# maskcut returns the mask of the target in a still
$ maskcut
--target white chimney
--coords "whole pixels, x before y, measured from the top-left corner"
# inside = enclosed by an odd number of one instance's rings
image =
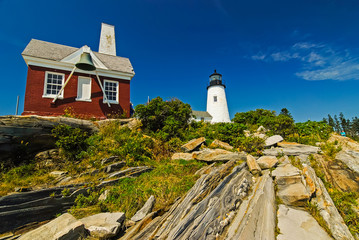
[[[115,26],[103,23],[102,22],[101,31],[100,41],[99,48],[99,53],[102,53],[111,55],[116,56],[116,52],[115,35],[114,27]]]

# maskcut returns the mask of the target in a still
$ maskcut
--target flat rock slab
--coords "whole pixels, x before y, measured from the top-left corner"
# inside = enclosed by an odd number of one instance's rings
[[[216,139],[211,143],[210,147],[215,148],[219,147],[227,150],[233,150],[233,146],[232,146],[229,144],[221,141],[217,139]]]
[[[101,213],[86,217],[79,220],[80,221],[84,224],[85,228],[90,232],[91,236],[96,237],[101,239],[105,239],[116,236],[118,234],[125,219],[125,214],[122,212],[117,212],[115,213]]]
[[[257,161],[257,162],[261,169],[269,169],[276,166],[278,163],[278,159],[276,157],[272,156],[264,156],[260,157]]]
[[[193,160],[192,153],[174,153],[171,158],[171,160]]]
[[[138,211],[136,213],[131,219],[131,221],[137,222],[141,220],[148,214],[151,212],[155,204],[156,200],[154,196],[152,194],[149,199],[146,202],[142,208]]]
[[[191,152],[195,150],[200,147],[204,142],[205,144],[205,140],[207,140],[203,137],[195,139],[193,139],[187,143],[181,146],[181,149],[186,152]]]
[[[305,155],[315,154],[319,152],[321,148],[312,146],[300,144],[279,143],[277,148],[265,149],[263,152],[264,155],[276,156],[282,154],[290,156],[294,156]]]
[[[278,216],[278,227],[281,233],[277,236],[277,240],[325,240],[332,239],[328,234],[317,222],[309,213],[304,211],[295,209],[284,205],[279,205]]]
[[[272,171],[272,177],[275,177],[275,180],[276,184],[281,185],[293,184],[294,183],[301,182],[302,179],[300,170],[289,163],[285,164],[284,162],[284,164],[280,164],[276,169]]]
[[[241,153],[236,152],[232,152],[222,149],[206,149],[197,152],[193,152],[192,157],[197,160],[202,161],[211,162],[215,162],[220,161],[218,162],[230,161],[232,160],[237,161],[244,160],[245,155]]]
[[[274,186],[272,179],[269,175],[269,170],[266,170],[261,177],[260,176],[252,189],[253,190],[246,200],[244,200],[235,214],[235,216],[231,222],[224,239],[229,240],[245,239],[266,240],[275,240],[276,208]]]
[[[104,167],[103,171],[106,173],[111,173],[119,170],[126,165],[126,162],[125,161],[121,161],[121,162],[114,163],[109,165],[105,167]]]
[[[274,145],[284,140],[282,136],[278,135],[273,135],[275,136],[268,137],[265,141],[265,147],[269,147]]]
[[[307,200],[309,200],[310,196],[309,192],[303,184],[303,183],[299,182],[297,183],[286,185],[279,185],[278,188],[278,192],[277,194],[280,199],[287,205],[294,206],[304,206]]]
[[[22,235],[18,240],[35,240],[33,239],[46,240],[74,240],[81,239],[79,238],[85,236],[85,229],[83,223],[75,219],[71,214],[65,213],[59,217],[44,225],[43,225],[36,229]]]
[[[357,173],[359,173],[359,152],[354,151],[350,150],[345,150],[347,151],[342,151],[337,154],[336,155],[335,159],[340,161],[347,165],[351,170]]]
[[[108,176],[107,178],[120,177],[131,175],[132,176],[146,172],[150,171],[153,169],[150,167],[144,166],[141,166],[137,167],[133,167],[119,171],[113,173]]]

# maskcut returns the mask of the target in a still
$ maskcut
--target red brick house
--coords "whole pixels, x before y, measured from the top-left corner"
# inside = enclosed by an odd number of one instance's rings
[[[63,115],[66,109],[70,109],[76,114],[81,116],[94,117],[100,119],[115,115],[120,115],[124,114],[129,118],[130,110],[130,82],[135,73],[129,60],[130,59],[116,56],[116,51],[114,33],[114,26],[102,24],[99,52],[92,51],[89,47],[85,46],[78,48],[32,39],[26,47],[22,54],[28,68],[27,80],[23,115],[31,115],[54,116]],[[84,52],[91,56],[92,62],[96,70],[90,71],[83,70],[75,67]]]

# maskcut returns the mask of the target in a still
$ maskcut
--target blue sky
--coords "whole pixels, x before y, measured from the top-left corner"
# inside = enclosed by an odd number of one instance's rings
[[[145,103],[148,96],[152,98],[159,96],[165,99],[176,97],[192,106],[193,110],[206,110],[206,88],[209,76],[215,68],[222,75],[226,85],[227,99],[231,118],[235,113],[262,108],[278,111],[284,107],[290,111],[297,122],[312,120],[320,120],[328,114],[338,114],[342,111],[346,117],[359,116],[359,27],[358,23],[359,5],[358,0],[303,0],[299,1],[277,0],[270,1],[264,0],[175,0],[81,1],[38,1],[0,0],[0,67],[1,71],[0,84],[0,115],[15,114],[16,96],[20,95],[20,111],[22,113],[27,71],[27,67],[20,54],[32,38],[77,47],[88,45],[93,51],[98,51],[101,22],[115,25],[117,55],[130,58],[136,74],[131,83],[131,100],[135,105]]]

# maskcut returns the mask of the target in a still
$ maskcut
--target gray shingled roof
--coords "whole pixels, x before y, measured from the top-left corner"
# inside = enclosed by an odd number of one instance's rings
[[[80,48],[76,48],[58,44],[43,41],[34,39],[32,39],[26,47],[22,53],[22,55],[52,60],[59,61],[78,50]],[[96,52],[93,52],[109,70],[121,72],[134,74],[133,68],[128,58],[121,57],[104,54]]]
[[[212,116],[206,111],[192,111],[192,114],[198,118],[205,117],[212,118]]]

